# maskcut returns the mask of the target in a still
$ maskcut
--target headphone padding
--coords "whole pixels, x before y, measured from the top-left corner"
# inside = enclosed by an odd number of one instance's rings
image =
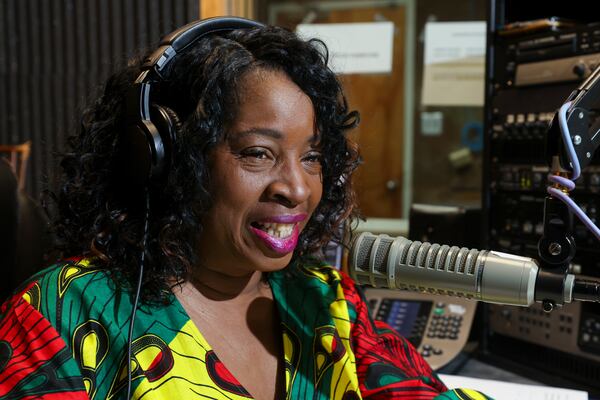
[[[175,112],[167,108],[152,104],[150,112],[150,120],[141,120],[134,124],[128,125],[119,140],[118,162],[118,168],[116,172],[118,178],[123,184],[125,188],[130,187],[140,188],[160,182],[168,172],[171,163],[173,143],[175,139],[177,124],[180,124]]]
[[[181,126],[181,123],[175,111],[165,106],[160,106],[154,103],[151,108],[151,121],[157,129],[160,141],[154,140],[155,146],[155,160],[152,171],[151,183],[157,183],[158,180],[164,180],[170,169],[172,161],[173,146],[175,142],[177,133]]]

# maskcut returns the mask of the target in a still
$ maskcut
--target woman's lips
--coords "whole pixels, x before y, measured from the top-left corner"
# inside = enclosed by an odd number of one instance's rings
[[[307,214],[303,213],[301,214],[297,214],[283,215],[271,216],[263,219],[258,223],[271,223],[290,224],[304,221],[307,217]]]
[[[266,232],[260,229],[250,225],[250,230],[267,247],[272,250],[276,253],[282,255],[288,254],[294,250],[297,244],[299,235],[299,231],[298,224],[294,224],[291,235],[287,237],[283,238],[278,238],[270,235]]]
[[[307,214],[304,213],[300,214],[276,215],[263,218],[259,221],[252,223],[249,228],[252,233],[269,249],[280,255],[285,255],[294,251],[297,245],[300,231],[299,223],[307,219]],[[281,227],[273,226],[274,224],[293,225],[290,234],[285,237],[278,237],[282,231]],[[284,231],[284,234],[288,233]]]

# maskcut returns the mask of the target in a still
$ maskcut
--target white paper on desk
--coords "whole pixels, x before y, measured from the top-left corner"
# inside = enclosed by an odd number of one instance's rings
[[[437,106],[482,106],[484,101],[486,26],[485,21],[469,21],[465,22],[430,22],[425,25],[425,33],[424,65],[422,91],[422,104]]]
[[[557,388],[545,386],[539,386],[513,383],[452,375],[439,374],[440,379],[450,388],[460,388],[477,390],[484,394],[497,400],[512,400],[516,399],[523,400],[588,400],[588,396],[587,392],[577,390]]]

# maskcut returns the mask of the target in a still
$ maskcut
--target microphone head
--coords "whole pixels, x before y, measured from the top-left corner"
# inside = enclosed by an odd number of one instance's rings
[[[395,282],[394,269],[389,267],[389,262],[390,250],[394,241],[402,238],[393,238],[385,234],[379,235],[375,235],[369,232],[362,232],[352,243],[349,256],[349,268],[351,276],[354,280],[360,284],[366,284],[374,287],[389,288],[396,288]]]
[[[516,305],[530,305],[534,302],[535,286],[538,269],[536,262],[529,258],[502,253],[415,241],[400,237],[393,238],[387,235],[374,235],[367,231],[357,236],[350,247],[349,262],[350,274],[357,283],[380,288],[407,290],[470,298],[493,303]]]

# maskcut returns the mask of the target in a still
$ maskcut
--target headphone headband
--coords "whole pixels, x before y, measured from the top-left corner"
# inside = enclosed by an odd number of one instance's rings
[[[238,17],[216,17],[192,22],[178,29],[163,37],[158,48],[145,60],[142,66],[142,72],[136,80],[137,83],[144,82],[149,75],[155,75],[163,79],[162,73],[166,67],[174,58],[188,47],[207,35],[218,34],[224,32],[228,32],[237,29],[248,29],[261,27],[265,26],[258,22]],[[148,73],[153,70],[154,74]]]

